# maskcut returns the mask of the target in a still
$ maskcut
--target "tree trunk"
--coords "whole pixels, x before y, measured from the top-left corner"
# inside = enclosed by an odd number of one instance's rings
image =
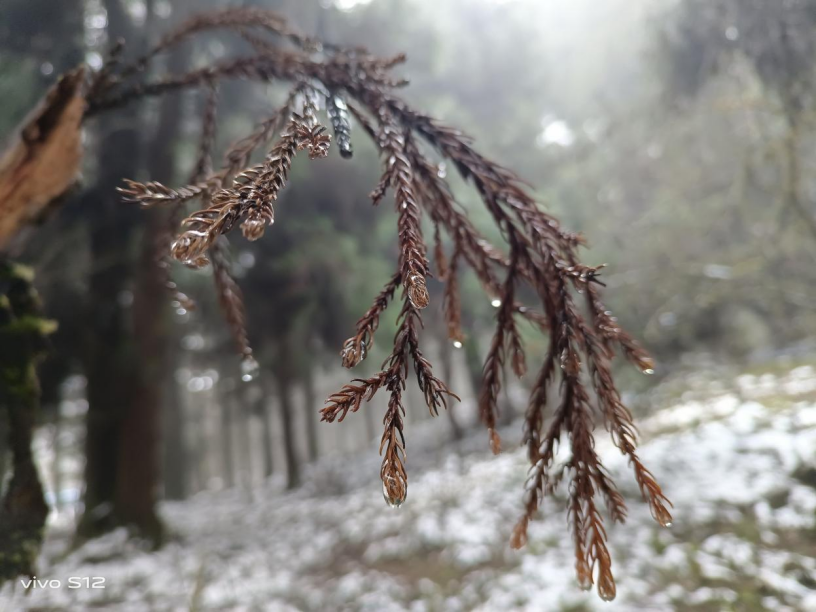
[[[188,490],[189,450],[185,432],[184,411],[177,383],[172,371],[167,374],[164,384],[165,388],[164,417],[163,421],[164,433],[163,472],[164,498],[172,500],[181,500],[187,498]]]
[[[239,468],[239,481],[247,495],[248,501],[252,501],[253,497],[253,453],[252,430],[252,415],[245,403],[240,402],[236,396],[231,399],[231,406],[234,412],[240,421],[238,429],[239,435],[239,447],[241,454],[241,468]]]
[[[504,384],[502,388],[503,400],[503,408],[499,416],[499,425],[504,426],[510,425],[515,417],[515,412],[510,395],[510,390],[509,386],[511,381],[515,379],[515,376],[510,367],[505,364],[503,371]]]
[[[377,435],[375,424],[375,414],[373,410],[369,409],[366,409],[361,412],[363,412],[365,429],[366,443],[370,443]],[[352,431],[350,427],[348,431]]]
[[[452,385],[453,375],[453,352],[451,343],[445,336],[440,343],[440,355],[442,363],[442,374],[444,382],[448,385]],[[454,412],[459,404],[455,401],[451,401],[448,406],[446,411],[451,428],[451,435],[454,440],[460,440],[463,436],[463,431]]]
[[[19,575],[31,575],[35,573],[34,565],[42,542],[43,530],[48,513],[41,482],[31,448],[39,399],[39,386],[36,374],[36,364],[47,345],[46,337],[52,330],[53,324],[41,318],[39,303],[31,284],[31,275],[26,269],[3,261],[0,265],[0,284],[2,299],[0,303],[0,408],[7,419],[10,446],[12,453],[12,474],[0,507],[0,584]]]
[[[315,462],[319,456],[319,444],[317,428],[317,417],[319,406],[315,385],[314,373],[311,367],[307,366],[306,371],[303,377],[303,383],[305,407],[304,417],[305,421],[308,459],[311,462]]]
[[[235,483],[235,475],[233,451],[233,414],[232,407],[225,396],[227,392],[220,396],[219,406],[220,416],[222,468],[226,488],[232,488]],[[235,393],[234,389],[228,393]]]
[[[133,401],[138,363],[135,357],[132,338],[128,330],[127,312],[119,303],[131,295],[128,284],[132,271],[127,250],[131,227],[138,222],[121,211],[125,208],[117,201],[114,189],[121,176],[132,176],[135,170],[132,158],[121,154],[123,150],[138,151],[139,138],[136,129],[136,116],[130,115],[131,127],[119,129],[109,124],[104,126],[99,158],[102,175],[94,192],[85,199],[93,225],[91,229],[91,244],[92,268],[88,296],[87,329],[88,337],[84,360],[89,408],[86,417],[85,509],[76,533],[80,539],[93,537],[114,528],[118,524],[113,515],[116,492],[121,424],[129,404]]]
[[[160,348],[168,366],[161,371],[165,379],[165,388],[169,393],[162,404],[165,413],[164,424],[164,463],[163,476],[165,497],[169,499],[184,499],[188,491],[189,452],[185,428],[185,421],[174,370],[169,364],[175,363],[172,357],[178,351],[170,349],[169,342],[165,341]],[[148,172],[160,182],[172,181],[176,172],[176,160],[173,149],[166,143],[173,142],[179,137],[182,120],[182,96],[177,94],[163,97],[161,102],[159,120],[150,148]],[[168,58],[168,70],[177,73],[183,73],[189,62],[189,51],[185,45],[172,50]],[[161,223],[151,239],[160,241],[166,234],[164,225],[168,222],[165,215],[169,215],[169,211],[153,211],[161,217]],[[163,300],[170,301],[170,293],[162,288]],[[169,244],[158,243],[156,249],[169,249]],[[169,326],[168,313],[165,309],[163,322]],[[158,276],[163,277],[167,272],[155,270]],[[147,22],[145,29],[150,31],[153,25]],[[148,16],[152,21],[153,13],[148,9]],[[178,335],[169,331],[170,336],[176,339]]]
[[[119,466],[122,425],[125,419],[132,421],[135,417],[134,401],[139,396],[140,365],[129,324],[128,302],[132,299],[130,279],[133,275],[131,243],[142,224],[143,212],[122,205],[115,190],[123,176],[138,176],[141,142],[140,117],[134,108],[124,108],[114,116],[104,116],[99,119],[98,180],[96,187],[85,199],[91,226],[91,247],[92,269],[89,285],[87,321],[88,337],[84,359],[89,407],[86,419],[85,509],[77,529],[77,537],[81,540],[109,531],[121,523],[116,515],[117,477],[125,477]],[[109,37],[113,40],[119,37],[131,38],[130,20],[117,0],[105,0],[104,5],[107,12]],[[148,531],[154,528],[152,518],[145,523]],[[127,446],[142,452],[132,439]],[[138,430],[143,434],[150,432],[149,426]]]
[[[474,401],[478,403],[478,399],[482,383],[483,360],[479,350],[479,344],[474,333],[464,344],[466,366],[472,390]]]
[[[58,403],[54,418],[53,425],[53,435],[51,443],[53,450],[52,472],[53,500],[53,507],[57,514],[61,511],[62,503],[61,493],[63,486],[62,470],[61,468],[63,460],[63,448],[61,438],[64,425],[64,418]]]
[[[273,452],[274,444],[270,410],[266,395],[265,393],[253,400],[252,412],[258,414],[261,420],[262,426],[263,443],[262,445],[264,472],[264,477],[268,478],[272,476],[274,472],[274,465]]]
[[[292,489],[300,485],[300,474],[296,448],[296,437],[293,425],[294,410],[292,398],[292,381],[290,339],[285,335],[278,341],[278,353],[275,366],[275,377],[278,392],[284,448],[286,460],[287,488]]]
[[[134,295],[133,322],[137,360],[139,364],[133,397],[126,405],[121,424],[115,510],[116,519],[123,524],[135,527],[139,534],[159,547],[163,538],[163,528],[156,512],[156,505],[159,480],[159,435],[161,392],[166,365],[162,323],[166,309],[167,294],[156,264],[157,258],[155,242],[152,237],[160,232],[162,219],[154,215],[148,221],[146,235],[142,237],[142,250]]]
[[[153,238],[162,234],[166,221],[163,213],[148,215],[122,205],[114,191],[122,177],[138,175],[133,156],[122,152],[139,150],[139,116],[136,111],[125,108],[114,119],[104,118],[100,123],[104,135],[99,157],[100,174],[99,195],[105,212],[92,237],[92,250],[95,266],[91,284],[94,301],[90,308],[106,311],[109,335],[100,329],[88,375],[89,401],[87,487],[86,513],[81,524],[80,535],[94,535],[121,524],[129,525],[157,546],[162,543],[163,528],[155,510],[160,479],[159,457],[160,421],[164,377],[168,371],[164,324],[167,320],[167,295],[157,263],[163,246]],[[182,119],[181,96],[171,95],[162,99],[157,131],[151,142],[148,171],[159,180],[168,181],[174,178],[174,150],[165,144],[176,139]],[[128,291],[128,278],[134,277],[127,244],[144,228],[133,290],[133,311],[126,313],[115,306]],[[118,2],[105,2],[108,13],[110,34],[129,34],[129,21]],[[171,69],[183,68],[187,57],[180,51],[170,54]],[[120,359],[109,359],[110,345],[118,348]],[[175,433],[184,440],[181,420]],[[128,328],[128,315],[132,315],[132,336]],[[121,125],[112,123],[121,117]]]

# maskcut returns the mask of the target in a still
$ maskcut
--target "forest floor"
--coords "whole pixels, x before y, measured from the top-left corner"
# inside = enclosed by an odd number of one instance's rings
[[[527,550],[512,551],[507,541],[519,513],[527,467],[523,449],[512,449],[495,458],[488,454],[484,431],[440,452],[409,444],[410,495],[401,509],[388,508],[380,494],[376,448],[364,456],[328,458],[310,469],[305,487],[287,495],[276,482],[250,496],[239,490],[202,494],[186,502],[162,504],[162,513],[175,537],[161,552],[147,552],[121,530],[65,555],[66,534],[53,528],[40,566],[41,578],[62,580],[62,588],[6,589],[0,592],[0,610],[373,610],[455,611],[460,610],[655,610],[816,610],[816,369],[806,365],[782,372],[745,374],[726,382],[701,375],[684,380],[684,391],[668,406],[639,421],[643,440],[640,455],[674,503],[674,524],[668,529],[657,527],[640,497],[624,457],[603,437],[597,448],[631,506],[628,522],[607,528],[618,585],[618,598],[610,604],[578,589],[573,573],[572,546],[561,495],[544,503],[541,519],[531,525]],[[68,577],[105,577],[105,589],[66,588]]]

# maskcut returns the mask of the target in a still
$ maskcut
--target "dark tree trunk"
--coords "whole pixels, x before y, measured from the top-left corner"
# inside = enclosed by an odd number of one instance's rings
[[[502,387],[503,401],[503,409],[499,417],[499,424],[505,426],[510,425],[515,417],[515,412],[510,395],[509,383],[516,379],[510,367],[505,365],[503,377],[504,377],[504,383]]]
[[[153,504],[155,500],[156,425],[158,396],[150,378],[141,369],[142,357],[159,350],[154,338],[141,338],[137,346],[132,335],[134,327],[149,335],[153,332],[149,318],[156,310],[147,273],[139,276],[137,287],[133,287],[133,242],[143,226],[143,213],[120,202],[115,191],[123,176],[138,176],[141,135],[140,117],[136,109],[127,107],[116,114],[99,119],[98,180],[96,188],[86,200],[89,219],[93,220],[91,231],[92,268],[88,299],[88,341],[84,356],[89,406],[87,417],[85,510],[76,532],[80,539],[94,536],[127,522],[155,541],[159,531]],[[109,37],[135,40],[129,18],[118,0],[107,0],[103,3],[107,13]],[[135,305],[138,312],[131,328],[130,303],[135,288],[148,291]],[[148,254],[142,249],[141,262],[147,261]],[[144,456],[145,447],[152,454]],[[147,465],[137,465],[140,460]]]
[[[221,421],[221,433],[222,469],[224,476],[224,480],[226,488],[232,488],[235,483],[235,476],[232,439],[233,433],[233,417],[232,406],[222,398],[219,406]]]
[[[483,359],[480,353],[478,341],[474,336],[468,338],[464,345],[466,366],[472,390],[474,401],[478,401],[478,399],[482,383]]]
[[[307,445],[308,461],[313,462],[319,458],[319,444],[317,428],[317,417],[320,406],[318,400],[315,386],[314,373],[311,367],[307,366],[303,379],[303,383],[305,407],[304,417],[305,423]]]
[[[126,405],[121,425],[115,511],[118,522],[135,527],[139,534],[159,546],[163,537],[163,528],[156,512],[156,505],[159,481],[159,435],[161,392],[165,367],[165,344],[162,331],[167,295],[156,265],[157,253],[153,237],[160,232],[162,219],[154,216],[148,220],[146,235],[142,237],[142,251],[136,276],[133,312],[133,328],[138,367],[133,398]]]
[[[267,400],[267,394],[263,392],[260,396],[253,399],[252,412],[260,417],[262,426],[262,430],[263,442],[262,447],[264,470],[264,477],[268,478],[272,476],[274,472],[274,467],[273,450],[274,446],[273,433],[269,403]]]
[[[285,334],[278,342],[278,354],[275,362],[275,379],[277,386],[286,464],[287,484],[288,489],[296,488],[300,483],[300,473],[296,447],[296,436],[293,425],[294,409],[292,398],[292,381],[293,375],[291,366],[292,358],[290,347],[291,341]]]
[[[154,355],[148,354],[141,356],[155,362],[159,366],[147,378],[156,384],[155,394],[161,388],[167,394],[159,404],[164,409],[164,419],[158,419],[164,426],[163,476],[165,497],[169,499],[182,499],[186,496],[187,454],[184,420],[173,370],[170,344],[163,338],[176,337],[170,329],[169,311],[164,305],[170,301],[170,295],[161,282],[151,283],[148,278],[148,286],[138,287],[139,291],[146,290],[145,300],[149,294],[155,298],[152,304],[144,303],[147,308],[157,314],[153,325],[146,321],[148,328],[144,331],[152,337],[151,342],[156,351]],[[158,123],[149,148],[148,173],[161,182],[175,180],[176,162],[173,147],[166,145],[178,138],[182,121],[182,96],[178,94],[162,97]],[[147,268],[154,278],[162,278],[162,272],[156,264],[156,260],[169,245],[162,243],[168,221],[166,211],[154,211],[149,223],[148,231],[143,238],[144,255],[148,255]],[[173,50],[168,59],[168,70],[177,73],[183,72],[189,61],[187,48],[182,46]]]
[[[442,363],[442,371],[443,379],[450,387],[453,383],[453,352],[451,342],[446,338],[442,338],[440,345],[440,355]],[[452,400],[448,405],[446,412],[451,428],[451,433],[454,440],[460,440],[463,436],[463,432],[462,428],[459,424],[455,412],[459,404]]]
[[[238,447],[240,455],[239,476],[240,474],[239,483],[247,494],[248,499],[252,501],[252,488],[254,479],[253,464],[252,417],[251,411],[246,403],[242,403],[235,394],[230,401],[230,405],[239,422],[237,427],[239,436],[239,442]]]
[[[12,475],[4,495],[0,509],[0,584],[19,575],[34,575],[34,566],[42,540],[43,530],[48,513],[42,486],[31,448],[39,399],[39,386],[36,374],[36,364],[46,348],[50,323],[42,319],[38,300],[30,282],[30,276],[23,268],[4,262],[0,262],[0,346],[0,409],[6,418],[12,457]]]
[[[370,442],[375,439],[377,434],[375,424],[375,415],[373,410],[368,409],[363,411],[366,438],[366,442]]]
[[[91,233],[92,272],[89,284],[87,322],[88,337],[84,359],[89,407],[86,419],[85,511],[79,524],[77,535],[81,538],[93,537],[115,527],[114,508],[122,420],[134,398],[138,365],[128,324],[128,312],[122,304],[131,294],[129,283],[132,273],[129,249],[133,229],[140,221],[117,200],[115,188],[122,176],[133,176],[137,169],[133,156],[122,155],[122,151],[139,151],[138,118],[133,112],[126,112],[117,119],[107,118],[100,122],[101,140],[99,150],[100,177],[96,188],[85,200],[89,215],[93,222]]]
[[[188,490],[189,450],[185,434],[184,413],[178,385],[171,371],[165,380],[165,388],[164,417],[163,421],[164,433],[163,472],[164,498],[174,500],[181,500],[187,498]]]
[[[59,514],[62,504],[61,493],[63,485],[62,471],[61,467],[63,460],[63,448],[61,438],[64,425],[64,420],[59,405],[58,405],[54,415],[52,444],[53,452],[52,470],[53,474],[53,489],[54,499],[53,503],[54,509]]]

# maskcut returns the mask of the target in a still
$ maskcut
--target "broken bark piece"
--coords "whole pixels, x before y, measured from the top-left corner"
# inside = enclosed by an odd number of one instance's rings
[[[75,182],[79,174],[83,153],[81,137],[81,124],[85,109],[84,88],[85,67],[81,66],[62,76],[21,124],[0,157],[0,249],[5,248],[9,241],[23,226],[39,219],[47,212],[49,205],[65,193]]]

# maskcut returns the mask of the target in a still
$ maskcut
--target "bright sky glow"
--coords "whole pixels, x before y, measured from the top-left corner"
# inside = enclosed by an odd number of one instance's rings
[[[373,0],[334,0],[335,5],[342,10],[350,10],[354,8],[359,5],[369,4]]]
[[[565,121],[548,117],[542,122],[543,126],[543,130],[540,136],[540,140],[544,145],[555,144],[564,147],[569,147],[575,142],[575,136],[572,130]]]

